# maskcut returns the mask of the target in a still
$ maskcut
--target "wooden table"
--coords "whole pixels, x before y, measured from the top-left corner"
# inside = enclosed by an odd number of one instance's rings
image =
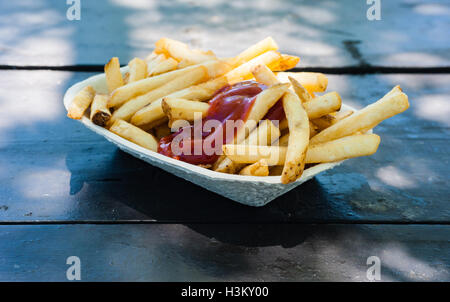
[[[365,1],[304,1],[262,2],[236,1],[133,1],[82,1],[81,21],[67,21],[65,1],[2,1],[0,8],[0,281],[66,281],[67,257],[74,255],[81,259],[83,281],[310,281],[367,281],[367,257],[380,257],[382,281],[450,281],[449,130],[450,65],[449,6],[448,1],[382,1],[382,21],[367,21]],[[124,65],[135,56],[145,56],[159,37],[168,36],[188,42],[197,47],[210,48],[222,56],[230,56],[269,34],[279,42],[282,51],[302,57],[300,68],[329,72],[329,89],[338,91],[346,103],[360,108],[374,101],[398,83],[410,97],[411,108],[403,114],[384,122],[374,130],[383,138],[378,152],[371,157],[355,159],[322,174],[261,208],[242,206],[149,165],[124,153],[77,122],[66,118],[61,98],[69,86],[96,73],[111,56],[118,56]]]

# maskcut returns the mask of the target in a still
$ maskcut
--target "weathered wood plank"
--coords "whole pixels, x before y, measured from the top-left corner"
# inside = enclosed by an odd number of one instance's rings
[[[245,222],[315,221],[319,222],[340,221],[450,221],[450,212],[448,206],[449,186],[449,150],[448,111],[450,75],[413,75],[329,76],[330,90],[339,90],[345,102],[360,107],[376,100],[398,82],[410,96],[411,107],[406,113],[385,122],[374,130],[383,138],[378,152],[371,157],[350,160],[333,170],[320,175],[313,180],[286,194],[263,208],[251,208],[242,206],[151,166],[122,152],[78,123],[67,118],[62,103],[62,96],[67,87],[92,74],[48,71],[2,71],[0,75],[0,214],[0,221],[111,220],[152,220],[178,222],[226,221]]]
[[[330,67],[367,64],[391,66],[449,66],[450,59],[448,27],[450,18],[448,1],[381,1],[381,21],[368,21],[366,14],[369,7],[365,1],[301,1],[232,1],[224,0],[202,1],[110,1],[82,1],[81,21],[70,21],[65,17],[68,6],[65,1],[2,1],[0,5],[0,65],[48,65],[104,64],[110,57],[118,56],[123,64],[135,56],[145,56],[153,47],[154,42],[164,35],[188,42],[196,47],[212,49],[221,56],[233,56],[251,43],[270,35],[278,41],[282,51],[302,57],[301,66],[323,66]]]
[[[70,255],[79,257],[81,262],[81,281],[367,281],[367,257],[376,256],[381,260],[381,281],[450,281],[450,226],[408,225],[404,226],[376,225],[359,226],[355,225],[313,225],[277,224],[251,225],[242,224],[226,225],[104,225],[0,226],[0,281],[66,281],[67,259]]]

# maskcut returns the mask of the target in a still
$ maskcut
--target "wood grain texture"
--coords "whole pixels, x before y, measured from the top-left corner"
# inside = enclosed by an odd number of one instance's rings
[[[369,6],[363,1],[346,0],[342,1],[234,1],[222,0],[200,1],[126,1],[122,0],[106,1],[83,1],[80,21],[69,21],[66,17],[66,12],[69,7],[65,1],[22,1],[2,1],[0,5],[0,65],[30,65],[53,66],[85,64],[105,64],[112,56],[118,56],[124,65],[135,56],[145,57],[153,47],[155,41],[164,36],[182,40],[195,47],[211,49],[221,56],[233,56],[251,44],[270,35],[279,43],[282,51],[302,58],[299,66],[323,66],[327,67],[371,65],[396,66],[450,66],[448,25],[450,21],[448,1],[382,1],[381,21],[368,21],[366,15]]]
[[[386,121],[374,130],[382,139],[379,151],[371,157],[350,160],[337,168],[321,175],[259,209],[242,206],[151,166],[118,150],[114,146],[85,128],[78,122],[66,118],[62,102],[62,95],[68,86],[91,75],[87,73],[44,71],[2,71],[0,86],[0,222],[39,221],[132,221],[136,220],[174,222],[337,222],[365,222],[369,221],[392,222],[448,222],[450,217],[448,206],[449,186],[449,145],[448,115],[449,75],[384,75],[358,76],[329,76],[329,91],[337,90],[341,93],[343,101],[359,108],[374,101],[396,84],[400,84],[410,98],[411,108],[403,114]]]
[[[39,226],[0,226],[0,249],[2,253],[0,260],[0,281],[66,281],[66,259],[70,256],[78,256],[81,261],[81,281],[367,281],[366,272],[369,267],[366,263],[368,256],[378,256],[381,262],[381,281],[450,281],[450,227],[439,225],[434,226],[350,225],[330,225],[326,226],[282,224],[248,225],[244,224],[222,225],[119,225],[101,226],[97,225]]]

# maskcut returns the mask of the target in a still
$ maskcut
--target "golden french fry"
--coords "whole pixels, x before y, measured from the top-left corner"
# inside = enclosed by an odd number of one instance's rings
[[[271,37],[268,37],[251,46],[242,52],[237,56],[234,58],[230,59],[230,64],[235,67],[239,66],[264,53],[270,51],[275,51],[278,49],[278,45],[276,43]]]
[[[288,76],[289,81],[290,81],[295,92],[300,99],[302,103],[304,103],[312,100],[312,98],[310,94],[308,92],[295,78]]]
[[[308,116],[302,105],[302,103],[298,96],[290,91],[282,97],[283,107],[288,121],[289,133],[289,140],[284,168],[281,179],[282,183],[286,184],[294,181],[302,175],[305,163],[306,150],[308,146],[310,133]]]
[[[289,134],[289,132],[280,137],[280,138],[275,144],[279,146],[288,146]],[[310,138],[317,134],[318,132],[315,125],[310,122],[312,121],[309,121],[309,138]],[[286,119],[282,121],[286,121],[286,125],[287,124],[287,120]],[[282,130],[281,128],[280,131]]]
[[[134,82],[142,79],[146,78],[147,72],[147,62],[139,58],[135,58],[128,63],[129,69],[129,78],[127,82],[128,83]]]
[[[98,94],[94,97],[94,99],[91,106],[90,118],[93,123],[100,126],[104,127],[111,117],[111,114],[108,108],[107,109],[108,95]]]
[[[160,98],[168,95],[174,92],[199,83],[204,81],[208,79],[207,71],[206,67],[202,66],[198,66],[182,77],[177,77],[164,85],[157,88],[145,94],[130,100],[114,111],[111,120],[121,119],[127,121],[138,111],[145,106]]]
[[[122,137],[130,141],[150,150],[157,152],[158,143],[154,137],[150,134],[141,129],[126,122],[122,120],[115,120],[109,130]]]
[[[117,57],[113,57],[105,66],[104,68],[108,89],[110,93],[117,88],[123,86],[124,84],[123,78],[120,69],[120,65],[119,60]]]
[[[251,69],[251,72],[255,78],[255,80],[265,85],[270,86],[279,83],[278,79],[275,75],[266,65],[258,64]]]
[[[234,83],[245,80],[251,78],[252,74],[251,72],[252,68],[258,65],[268,65],[280,59],[281,55],[275,51],[268,51],[256,57],[249,61],[230,71],[225,75],[230,83]]]
[[[178,70],[176,70],[131,83],[115,90],[112,94],[107,107],[117,107],[129,100],[137,96],[145,94],[152,90],[157,88],[179,77],[186,77],[187,74],[201,66],[207,67],[208,76],[212,79],[222,75],[229,71],[230,69],[229,65],[220,61],[208,61],[210,62],[203,63]]]
[[[341,108],[341,98],[337,92],[331,92],[324,95],[315,98],[310,101],[303,103],[303,105],[308,115],[309,119],[315,119],[323,116],[327,114],[332,112],[337,111]]]
[[[68,114],[66,115],[70,118],[75,119],[81,119],[84,114],[84,112],[88,109],[92,102],[94,98],[96,92],[92,86],[87,86],[78,92],[70,104],[68,110]]]
[[[194,119],[199,117],[201,118],[205,117],[210,105],[204,102],[192,101],[181,98],[165,97],[162,101],[162,107],[163,111],[169,120],[169,127],[171,127],[172,123],[176,120],[182,119],[188,121],[194,121]]]
[[[321,73],[307,72],[280,72],[276,74],[280,82],[284,83],[288,83],[289,81],[288,77],[290,76],[296,80],[311,94],[314,92],[323,92],[327,89],[328,80],[326,76]]]
[[[269,145],[278,139],[280,135],[280,131],[270,120],[264,120],[260,122],[258,127],[250,133],[246,139],[241,144],[248,145]],[[217,162],[213,166],[213,170],[224,173],[234,173],[239,170],[243,168],[246,164],[239,164],[234,162],[225,156],[221,156]]]
[[[372,155],[376,152],[380,142],[380,137],[375,134],[364,134],[360,135],[353,135],[308,147],[305,163],[314,163],[333,162],[356,157]],[[232,160],[239,163],[255,163],[262,159],[266,160],[268,166],[276,166],[283,165],[286,159],[287,147],[272,146],[238,145],[223,145],[224,154]]]
[[[184,43],[172,39],[166,38],[162,38],[155,43],[156,48],[155,51],[158,52],[168,53],[172,57],[178,61],[183,61],[191,63],[193,65],[204,62],[217,59],[215,55],[211,51],[207,52],[204,52],[196,50],[192,50]]]
[[[294,56],[282,54],[280,60],[277,61],[267,66],[273,71],[277,71],[275,72],[288,70],[294,68],[295,68],[300,60],[300,58],[296,56]]]
[[[219,78],[194,86],[189,87],[185,89],[175,92],[167,96],[168,97],[185,98],[194,101],[205,101],[210,99],[214,94],[217,90],[223,87],[228,84],[228,83],[225,77],[219,77]],[[162,109],[162,98],[160,98],[135,113],[131,119],[131,123],[135,125],[141,126],[151,124],[151,123],[164,117],[165,115]]]
[[[269,169],[267,163],[264,159],[261,160],[253,164],[247,166],[242,169],[239,173],[240,175],[257,176],[268,176],[269,174]]]
[[[333,162],[355,157],[366,156],[374,154],[376,152],[380,142],[380,137],[375,134],[362,134],[360,135],[353,135],[340,138],[335,140],[309,146],[306,159],[307,163]]]
[[[348,110],[344,111],[334,112],[326,115],[320,118],[312,120],[312,123],[317,126],[320,131],[333,125],[339,121],[353,114],[353,110]]]
[[[402,92],[397,91],[393,92],[391,91],[378,101],[369,105],[361,110],[325,129],[311,139],[311,144],[321,143],[343,137],[358,132],[364,132],[374,127],[384,120],[402,112],[409,108],[408,96]],[[393,89],[397,90],[400,88],[395,88]]]
[[[150,70],[149,71],[148,75],[149,77],[168,72],[177,69],[178,63],[175,59],[171,58],[168,58],[157,64]]]

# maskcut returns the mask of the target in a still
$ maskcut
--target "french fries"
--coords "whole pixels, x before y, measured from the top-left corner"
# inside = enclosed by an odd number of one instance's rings
[[[364,132],[374,127],[384,120],[402,112],[409,108],[408,96],[402,92],[392,91],[378,101],[368,106],[331,126],[322,131],[311,139],[310,143],[313,144],[321,143],[339,138],[359,132]],[[393,90],[398,90],[396,86]]]
[[[169,121],[169,127],[171,127],[173,122],[177,120],[185,120],[190,122],[199,117],[201,118],[206,116],[206,114],[209,108],[209,104],[204,102],[192,101],[180,98],[167,97],[162,99],[162,107],[164,114],[168,117]]]
[[[179,159],[216,172],[236,174],[243,176],[280,177],[281,184],[293,183],[302,176],[306,164],[314,165],[370,155],[376,152],[380,143],[380,136],[366,132],[384,120],[406,110],[410,106],[406,95],[398,85],[376,102],[359,111],[341,110],[342,100],[338,92],[327,92],[328,80],[324,74],[312,72],[284,72],[298,65],[300,58],[279,52],[275,41],[269,37],[251,46],[233,58],[219,58],[211,51],[192,49],[185,43],[164,37],[156,42],[154,51],[144,59],[134,58],[128,64],[128,71],[122,75],[118,58],[114,57],[105,66],[105,79],[107,88],[87,86],[77,93],[68,107],[68,117],[75,119],[88,118],[94,123],[146,149]],[[195,132],[183,137],[181,146],[189,147],[179,156],[174,152],[178,135],[193,128]],[[200,154],[186,154],[186,152],[200,142]],[[205,145],[217,153],[211,155],[205,151]],[[234,127],[229,131],[227,121],[235,122]],[[205,125],[211,122],[219,122],[209,129]],[[205,128],[198,132],[198,125]]]
[[[137,97],[127,102],[114,112],[111,118],[112,122],[117,119],[121,119],[127,121],[139,110],[145,106],[149,104],[155,100],[171,93],[199,83],[207,80],[208,76],[206,67],[202,66],[198,66],[190,71],[191,72],[186,73],[184,77],[177,77],[171,81],[143,95]]]
[[[96,92],[92,86],[87,86],[78,92],[69,106],[67,115],[69,118],[76,119],[81,119],[84,114],[84,112],[88,109],[92,102],[94,98]]]
[[[126,139],[143,147],[156,152],[158,147],[158,143],[154,137],[150,134],[141,129],[126,122],[122,120],[116,120],[111,126],[109,130],[114,133]]]
[[[362,134],[349,136],[317,145],[309,146],[306,154],[305,163],[315,163],[334,162],[356,157],[372,155],[376,152],[380,142],[380,137],[375,134]],[[288,147],[270,146],[240,145],[232,145],[228,144],[223,146],[223,153],[237,163],[245,163],[250,164],[255,163],[261,160],[265,160],[269,166],[277,166],[285,164]]]
[[[194,101],[205,101],[210,99],[214,94],[217,90],[223,87],[228,83],[225,77],[219,77],[219,78],[197,85],[186,88],[168,95],[167,97],[182,98]],[[159,119],[163,118],[165,116],[164,112],[162,108],[162,98],[161,98],[146,106],[134,114],[131,119],[131,123],[135,125],[140,126],[148,125]]]
[[[94,99],[91,106],[90,118],[93,123],[99,126],[105,126],[110,119],[111,117],[111,113],[109,109],[107,108],[108,96],[106,95],[101,94],[97,94],[94,98]]]
[[[124,85],[124,81],[120,70],[120,65],[119,60],[117,57],[113,57],[105,66],[104,68],[106,79],[107,86],[110,93],[117,88],[122,86]]]
[[[128,84],[113,91],[107,107],[118,107],[134,97],[145,94],[179,77],[184,77],[191,72],[201,66],[206,67],[208,75],[211,79],[221,76],[230,70],[229,64],[219,61],[212,61],[203,63],[178,70],[176,70],[159,75],[143,79],[139,81]]]

